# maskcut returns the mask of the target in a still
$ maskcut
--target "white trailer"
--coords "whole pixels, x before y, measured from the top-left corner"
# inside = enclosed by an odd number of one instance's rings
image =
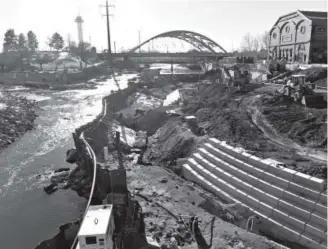
[[[76,249],[113,249],[113,242],[112,238],[114,231],[115,226],[114,224],[113,205],[105,205],[90,206],[82,222],[78,235],[78,243]]]

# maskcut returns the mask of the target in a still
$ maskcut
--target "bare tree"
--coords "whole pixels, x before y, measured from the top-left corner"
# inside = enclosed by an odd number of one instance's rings
[[[253,44],[254,40],[251,34],[250,33],[246,33],[243,37],[242,39],[241,46],[242,51],[252,51],[253,47]]]
[[[269,36],[270,36],[268,31],[265,31],[260,37],[260,39],[261,49],[268,50],[269,46]]]
[[[252,47],[253,49],[251,50],[258,52],[260,50],[261,46],[260,38],[259,40],[257,35],[256,37],[251,38],[253,39],[252,43]]]

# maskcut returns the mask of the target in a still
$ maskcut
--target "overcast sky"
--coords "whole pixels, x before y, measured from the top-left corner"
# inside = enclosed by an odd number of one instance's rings
[[[114,15],[111,19],[112,42],[116,41],[117,50],[122,47],[126,49],[131,48],[138,44],[138,30],[141,30],[141,41],[163,32],[180,29],[194,31],[207,36],[215,41],[228,51],[239,46],[243,35],[248,31],[254,35],[270,29],[279,16],[297,10],[310,10],[327,11],[327,5],[325,0],[319,1],[312,0],[304,1],[278,1],[271,1],[265,0],[259,1],[228,0],[230,1],[206,0],[111,0],[110,4],[116,5],[109,12]],[[34,31],[38,37],[41,48],[46,48],[45,42],[47,37],[51,36],[54,32],[59,32],[66,40],[69,33],[73,40],[77,40],[77,28],[74,20],[79,12],[84,19],[84,39],[88,41],[91,36],[91,43],[99,49],[107,48],[106,19],[101,15],[105,14],[105,8],[101,8],[100,4],[105,4],[105,0],[0,0],[0,34],[3,41],[3,35],[8,28],[14,28],[17,34],[22,32],[26,34],[28,30]]]

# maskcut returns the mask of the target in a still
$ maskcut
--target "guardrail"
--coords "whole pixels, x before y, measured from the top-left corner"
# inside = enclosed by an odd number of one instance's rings
[[[97,165],[95,153],[91,147],[85,139],[82,132],[79,138],[80,139],[82,140],[88,150],[89,154],[92,156],[94,169],[93,176],[93,180],[92,185],[88,202],[82,220],[84,219],[88,209],[91,203],[91,201],[93,197],[94,190],[96,179],[96,171]],[[71,247],[71,249],[75,249],[77,245],[78,241],[78,233],[75,238]]]

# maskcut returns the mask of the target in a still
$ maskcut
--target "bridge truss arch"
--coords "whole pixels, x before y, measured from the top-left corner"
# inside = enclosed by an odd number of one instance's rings
[[[209,38],[201,34],[195,32],[183,30],[175,30],[173,31],[165,32],[157,35],[145,41],[131,49],[128,53],[132,53],[136,51],[144,45],[150,42],[159,38],[176,38],[186,42],[193,46],[194,48],[200,52],[214,53],[221,52],[226,53],[228,52],[217,43]]]

